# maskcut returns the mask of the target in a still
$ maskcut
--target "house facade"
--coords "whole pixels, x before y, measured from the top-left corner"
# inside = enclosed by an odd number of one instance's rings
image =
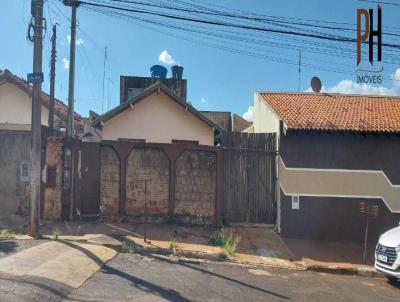
[[[276,132],[279,146],[278,171],[278,229],[284,237],[319,240],[363,242],[367,217],[361,210],[367,204],[378,209],[378,216],[369,217],[369,242],[376,242],[380,234],[398,224],[400,220],[400,163],[398,159],[400,148],[400,98],[331,94],[299,93],[256,93],[254,99],[254,131],[259,133],[266,132]]]
[[[28,211],[29,203],[30,161],[31,131],[31,104],[32,87],[23,79],[15,75],[9,70],[0,71],[0,168],[0,190],[2,198],[0,201],[0,215],[24,214]],[[43,161],[44,160],[46,137],[48,133],[48,121],[49,109],[48,109],[50,98],[47,94],[42,93],[41,100],[42,147]],[[61,130],[65,128],[67,116],[67,107],[60,100],[55,100],[54,109],[54,121],[56,130]],[[81,135],[83,128],[83,118],[75,114],[74,122],[77,135]]]
[[[122,103],[112,110],[100,116],[92,122],[92,126],[99,135],[102,140],[120,141],[122,140],[151,143],[191,143],[214,146],[214,133],[219,127],[208,119],[188,103],[183,100],[179,97],[170,89],[158,81],[157,83],[147,88],[138,94]]]

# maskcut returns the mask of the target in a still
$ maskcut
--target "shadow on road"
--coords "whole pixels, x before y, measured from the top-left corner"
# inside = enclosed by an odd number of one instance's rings
[[[7,254],[15,252],[17,247],[17,243],[15,241],[4,239],[0,239],[0,255],[3,254]]]
[[[0,281],[8,281],[12,283],[14,288],[18,288],[19,284],[21,287],[18,295],[24,295],[24,291],[26,291],[25,295],[26,295],[27,300],[32,293],[32,291],[25,287],[28,285],[35,287],[39,289],[47,292],[56,297],[61,298],[66,298],[68,293],[72,289],[65,284],[44,278],[29,276],[13,276],[0,273]],[[1,299],[0,297],[0,301],[4,301]]]
[[[249,284],[236,279],[230,278],[230,277],[206,270],[187,263],[182,262],[178,262],[172,261],[168,259],[154,255],[150,256],[148,256],[160,261],[164,261],[175,265],[179,265],[187,267],[191,269],[199,271],[203,273],[211,275],[215,277],[221,278],[228,281],[253,289],[257,290],[270,295],[283,299],[288,300],[292,300],[288,297],[271,291]]]
[[[102,268],[101,272],[108,274],[112,274],[132,282],[134,286],[140,290],[147,292],[152,293],[165,299],[169,301],[186,302],[191,301],[181,296],[180,293],[170,289],[166,289],[157,285],[133,276],[131,275],[111,267],[101,261],[96,255],[84,248],[80,246],[64,240],[60,240],[59,242],[69,246],[80,251],[98,264]],[[68,300],[74,301],[73,299]],[[82,299],[78,301],[83,301]]]
[[[400,289],[400,280],[397,281],[389,280],[388,279],[387,284],[395,288]]]

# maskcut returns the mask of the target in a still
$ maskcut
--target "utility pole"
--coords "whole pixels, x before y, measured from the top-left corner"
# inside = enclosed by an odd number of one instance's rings
[[[48,125],[50,130],[50,134],[53,135],[54,133],[54,105],[55,83],[55,79],[56,73],[55,75],[56,61],[56,25],[54,25],[53,28],[53,34],[51,40],[52,44],[51,59],[50,82],[50,95],[49,110]]]
[[[68,104],[68,113],[67,122],[66,137],[74,137],[73,116],[74,118],[74,92],[75,70],[75,59],[76,37],[76,10],[79,5],[79,1],[75,0],[63,0],[64,5],[73,7],[72,8],[71,24],[71,28],[70,55],[69,78]]]
[[[33,60],[33,74],[28,75],[28,79],[32,82],[33,86],[32,93],[32,105],[31,128],[31,144],[30,165],[31,169],[30,178],[30,216],[28,232],[32,237],[37,237],[39,230],[40,197],[41,175],[41,99],[43,75],[42,72],[42,40],[43,18],[43,0],[32,0],[31,5],[32,12],[34,33],[33,38],[34,45]]]
[[[67,197],[67,202],[63,203],[63,211],[62,215],[64,218],[69,217],[70,221],[73,219],[74,197],[74,172],[75,168],[74,151],[74,92],[75,70],[75,60],[76,38],[76,11],[80,1],[74,0],[63,0],[64,5],[72,7],[71,24],[70,59],[69,76],[68,106],[67,126],[66,133],[66,141],[64,153],[64,173],[63,177],[64,181],[64,190]],[[68,212],[66,212],[65,204],[69,206]]]

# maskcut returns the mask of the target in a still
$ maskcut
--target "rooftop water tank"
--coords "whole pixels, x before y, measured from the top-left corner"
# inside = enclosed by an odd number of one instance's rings
[[[183,69],[184,69],[183,67],[178,65],[175,65],[171,67],[172,73],[172,78],[175,79],[182,79],[183,75]]]
[[[160,65],[153,65],[150,69],[151,77],[160,78],[166,79],[167,75],[168,70],[164,67]]]

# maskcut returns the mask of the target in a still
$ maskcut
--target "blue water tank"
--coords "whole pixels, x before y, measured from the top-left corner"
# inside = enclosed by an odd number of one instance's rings
[[[183,70],[184,70],[183,66],[175,65],[171,67],[172,73],[172,78],[175,79],[182,79],[183,75]]]
[[[164,67],[160,65],[153,65],[150,69],[151,77],[160,78],[166,79],[167,75],[168,70]]]

